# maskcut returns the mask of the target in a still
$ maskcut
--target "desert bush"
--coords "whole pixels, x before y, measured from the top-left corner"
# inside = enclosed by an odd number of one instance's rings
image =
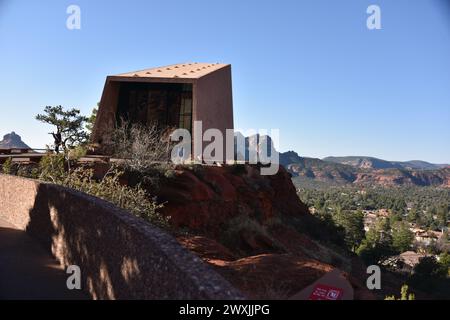
[[[3,163],[2,168],[2,172],[5,174],[12,174],[13,164],[12,165],[12,160],[13,159],[9,158]]]
[[[39,171],[35,164],[26,164],[16,163],[12,161],[12,158],[8,158],[4,163],[2,166],[0,171],[5,174],[15,175],[28,178],[38,178],[38,173]]]
[[[144,172],[133,170],[128,167],[120,163],[116,165],[122,171],[127,178],[128,184],[131,186],[141,185],[144,189],[149,190],[153,193],[157,191],[160,187],[162,181],[167,180],[172,178],[176,175],[173,169],[169,164],[163,163],[155,163]]]
[[[84,145],[80,145],[76,146],[75,147],[68,150],[67,158],[71,160],[75,160],[75,161],[82,157],[86,155],[87,151],[87,146],[83,144]]]
[[[39,170],[36,164],[18,164],[16,165],[15,166],[16,170],[15,175],[22,177],[35,179],[39,177]]]
[[[120,183],[120,178],[124,173],[117,167],[111,167],[110,169],[102,179],[95,179],[93,169],[82,167],[78,167],[69,171],[65,158],[63,154],[49,154],[42,158],[39,165],[39,172],[38,179],[47,181],[74,189],[92,195],[110,202],[123,209],[156,225],[167,229],[169,218],[163,216],[157,211],[164,206],[157,203],[156,199],[151,197],[139,184],[132,186],[125,185]]]
[[[124,172],[118,168],[113,166],[102,179],[94,179],[94,170],[83,167],[78,167],[72,170],[68,163],[72,160],[67,160],[64,153],[56,154],[49,154],[43,156],[38,166],[13,164],[9,158],[2,166],[2,172],[6,174],[11,174],[25,177],[38,179],[67,187],[92,195],[110,202],[123,209],[160,227],[169,228],[169,218],[162,215],[157,211],[164,206],[157,203],[156,198],[152,198],[139,183],[133,186],[125,185],[119,182]]]
[[[47,154],[40,160],[38,169],[39,171],[39,175],[38,177],[40,180],[49,181],[56,184],[63,184],[66,177],[67,176],[65,168],[65,159],[64,154]]]
[[[415,295],[412,293],[408,293],[408,289],[409,289],[408,285],[403,285],[401,288],[401,293],[399,298],[396,298],[394,295],[386,297],[385,300],[415,300]]]
[[[172,179],[176,177],[177,175],[176,176],[176,171],[172,169],[169,169],[164,172],[164,177],[167,179]]]
[[[245,214],[242,214],[231,219],[226,225],[220,239],[223,245],[234,250],[238,249],[243,256],[255,253],[253,252],[255,248],[249,248],[247,241],[248,241],[247,237],[251,237],[253,240],[260,239],[272,248],[266,248],[268,249],[272,249],[276,251],[284,251],[284,249],[270,234],[264,226],[254,219]]]
[[[70,188],[75,189],[108,201],[123,209],[160,227],[165,228],[169,228],[169,218],[158,213],[158,209],[162,208],[164,204],[158,204],[155,198],[153,198],[139,185],[132,187],[121,184],[119,180],[123,173],[117,168],[113,168],[99,181],[95,180],[93,176],[94,174],[92,169],[87,169],[79,167],[66,176],[63,182],[64,185]]]
[[[154,170],[155,164],[162,163],[168,163],[170,154],[170,143],[168,133],[169,130],[162,130],[155,124],[146,126],[138,124],[131,124],[123,120],[120,125],[112,132],[112,136],[109,148],[112,152],[113,156],[122,159],[124,167],[129,170],[144,173]]]
[[[185,168],[193,172],[197,177],[201,177],[204,175],[205,171],[205,167],[201,164],[196,163],[193,163],[185,165]]]
[[[121,160],[119,163],[123,171],[127,173],[127,176],[132,177],[132,181],[140,183],[148,189],[158,190],[161,179],[164,178],[167,171],[173,169],[173,165],[169,161],[171,143],[169,137],[171,130],[170,128],[162,129],[155,123],[155,124],[145,126],[140,124],[130,124],[129,122],[122,120],[120,125],[115,128],[111,134],[111,138],[106,147],[113,156]]]
[[[260,234],[265,236],[269,236],[265,228],[255,220],[250,218],[248,215],[242,214],[230,220],[227,225],[226,230],[224,234],[232,241],[237,238],[242,230],[247,230],[255,233],[256,234]]]

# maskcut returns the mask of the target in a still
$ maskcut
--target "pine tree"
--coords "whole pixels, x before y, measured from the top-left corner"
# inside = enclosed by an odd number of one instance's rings
[[[401,222],[397,222],[395,226],[392,231],[392,239],[393,247],[400,253],[409,250],[411,246],[414,239],[414,234],[410,231],[408,226],[407,223]]]

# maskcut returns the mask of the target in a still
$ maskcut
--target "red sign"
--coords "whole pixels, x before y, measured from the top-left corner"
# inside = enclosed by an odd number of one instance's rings
[[[316,285],[313,291],[309,297],[309,300],[339,300],[341,299],[343,294],[343,290],[342,289],[329,286],[321,284],[317,284],[319,285]]]

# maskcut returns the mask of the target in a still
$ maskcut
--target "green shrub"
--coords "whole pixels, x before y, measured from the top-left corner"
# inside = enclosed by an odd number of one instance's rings
[[[420,259],[418,264],[415,265],[414,270],[414,278],[422,278],[424,279],[433,277],[436,278],[445,278],[447,275],[447,271],[437,260],[434,256],[425,256]]]
[[[35,164],[26,164],[16,163],[12,161],[12,158],[8,158],[4,163],[1,168],[0,172],[5,173],[3,174],[15,175],[28,178],[38,178],[39,175],[38,172],[39,171]]]
[[[157,210],[162,208],[164,204],[158,204],[154,198],[152,199],[143,188],[139,185],[132,187],[121,184],[119,180],[123,173],[116,168],[111,169],[103,179],[96,181],[93,177],[93,170],[80,167],[76,169],[67,176],[63,183],[67,187],[78,190],[110,202],[123,209],[160,227],[165,228],[169,228],[169,218],[160,214]]]
[[[408,293],[408,289],[409,289],[408,285],[404,284],[401,289],[401,293],[400,298],[396,299],[395,296],[388,296],[384,299],[387,300],[415,300],[415,295],[412,293]]]
[[[392,229],[392,244],[394,249],[399,253],[405,252],[406,251],[410,249],[413,243],[414,239],[414,235],[411,230],[410,232],[409,226],[407,223],[403,222],[397,222]]]
[[[64,180],[66,176],[65,163],[65,159],[63,154],[47,154],[40,160],[39,165],[39,180],[49,181],[56,184],[63,184]]]
[[[38,178],[39,174],[39,171],[35,164],[18,164],[14,166],[15,168],[15,175],[22,177],[29,178],[34,178],[34,179]]]
[[[168,170],[164,172],[164,177],[168,179],[172,179],[176,177],[176,173],[175,170],[169,169]]]
[[[86,145],[82,144],[84,145],[78,145],[73,148],[68,150],[68,158],[72,160],[77,160],[82,157],[86,155],[87,151],[87,149]]]
[[[70,171],[66,169],[66,162],[63,154],[50,154],[43,157],[40,162],[38,170],[39,172],[38,178],[42,180],[65,186],[92,195],[110,202],[121,208],[158,226],[165,228],[169,227],[168,218],[158,213],[158,209],[163,207],[142,188],[140,184],[130,186],[120,183],[120,178],[124,173],[116,167],[112,167],[104,177],[98,180],[94,179],[94,170],[80,167]]]
[[[263,226],[254,219],[245,214],[242,214],[230,220],[225,227],[223,232],[221,236],[221,240],[222,244],[231,249],[236,250],[240,250],[243,255],[251,254],[254,252],[246,252],[246,246],[245,239],[242,237],[245,235],[251,235],[255,239],[268,239],[272,248],[278,251],[283,251],[283,246],[274,239],[272,237],[265,227]]]
[[[13,166],[12,162],[12,158],[9,158],[3,163],[2,168],[2,172],[5,174],[12,174],[12,166]]]
[[[194,163],[195,164],[190,164],[186,166],[186,168],[194,173],[197,177],[201,177],[204,174],[205,170],[204,166],[202,164],[198,164]]]
[[[450,254],[447,252],[443,252],[439,257],[439,263],[441,266],[443,270],[442,273],[447,275],[447,277],[450,277]]]

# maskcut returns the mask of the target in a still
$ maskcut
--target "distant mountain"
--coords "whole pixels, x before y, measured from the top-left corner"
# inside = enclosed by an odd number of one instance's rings
[[[301,176],[323,182],[334,184],[342,184],[351,183],[356,180],[356,171],[354,167],[348,165],[323,161],[323,160],[313,158],[301,157],[296,153],[292,151],[289,151],[284,153],[280,153],[280,164],[284,166],[294,177]]]
[[[345,157],[327,157],[323,159],[323,161],[336,163],[350,165],[357,168],[366,169],[396,169],[419,170],[435,170],[439,169],[444,168],[449,165],[443,164],[435,164],[423,161],[417,160],[408,161],[404,162],[394,161],[388,161],[372,157],[360,156],[349,156]]]
[[[302,157],[293,151],[279,153],[280,165],[284,166],[291,174],[293,182],[298,186],[319,187],[337,186],[353,184],[370,185],[397,186],[401,185],[450,187],[450,166],[434,164],[423,161],[412,161],[404,162],[388,161],[371,157],[352,156],[348,157],[329,157],[322,159]],[[246,144],[242,150],[235,149],[236,155],[247,160],[251,159],[255,160],[250,151],[266,147],[270,150],[269,155],[277,152],[273,145],[270,136],[256,135],[249,137],[245,137],[238,131],[235,135],[235,148],[239,140]]]
[[[374,184],[388,186],[408,185],[413,186],[428,186],[445,187],[450,188],[450,168],[440,168],[442,169],[425,170],[389,169],[372,170],[358,173],[357,178],[353,183],[359,184],[372,185]]]
[[[30,147],[22,141],[21,137],[14,132],[10,132],[12,133],[7,134],[2,138],[4,139],[0,141],[0,149],[9,149],[13,148],[22,149],[30,149]]]
[[[443,168],[450,167],[450,165],[446,164],[435,164],[424,161],[418,160],[411,160],[413,161],[400,162],[406,169],[421,170],[428,170],[439,169]]]
[[[444,167],[427,163],[422,161],[400,162],[394,162],[368,157],[330,157],[323,160],[303,157],[292,151],[289,151],[284,153],[280,153],[280,163],[292,174],[294,183],[298,186],[312,186],[317,187],[354,184],[369,185],[397,186],[401,185],[450,187],[450,167]]]

